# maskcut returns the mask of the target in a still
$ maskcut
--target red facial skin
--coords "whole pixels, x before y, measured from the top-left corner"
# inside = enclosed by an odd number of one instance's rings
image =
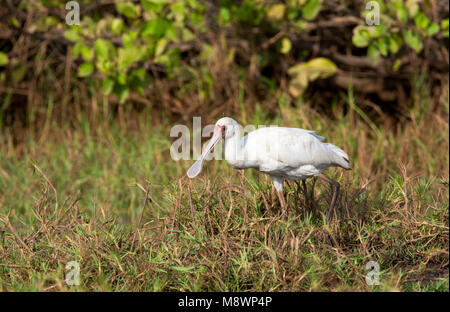
[[[225,136],[225,126],[218,126],[220,129],[222,133],[222,138],[226,137]]]

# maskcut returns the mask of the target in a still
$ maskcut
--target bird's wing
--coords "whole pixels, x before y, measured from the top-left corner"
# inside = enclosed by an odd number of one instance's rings
[[[326,144],[320,142],[326,138],[316,135],[314,131],[295,128],[270,127],[272,128],[263,128],[249,133],[247,141],[248,149],[254,150],[253,156],[257,158],[261,159],[260,170],[265,172],[285,170],[289,168],[296,168],[306,165],[310,165],[318,167],[331,164],[333,161],[333,156]]]
[[[317,138],[320,141],[324,141],[325,139],[325,137],[317,135],[316,132],[317,131],[309,130],[304,130],[306,131],[310,134]],[[300,129],[298,130],[302,130],[304,129]]]

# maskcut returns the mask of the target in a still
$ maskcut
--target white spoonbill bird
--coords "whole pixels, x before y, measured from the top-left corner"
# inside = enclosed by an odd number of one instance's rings
[[[188,178],[194,178],[200,173],[203,161],[212,149],[221,139],[225,139],[224,150],[225,159],[233,168],[240,169],[252,168],[269,175],[273,181],[281,206],[283,216],[287,217],[287,208],[283,193],[283,179],[298,181],[302,180],[304,186],[304,179],[315,176],[330,183],[333,189],[333,194],[327,216],[327,222],[330,222],[339,193],[340,186],[338,182],[326,176],[321,172],[332,166],[337,166],[350,170],[348,155],[340,148],[330,143],[323,143],[324,137],[319,136],[313,131],[298,128],[276,127],[260,128],[249,133],[241,139],[241,133],[239,125],[233,118],[225,117],[218,120],[215,125],[212,137],[198,160],[187,171]]]

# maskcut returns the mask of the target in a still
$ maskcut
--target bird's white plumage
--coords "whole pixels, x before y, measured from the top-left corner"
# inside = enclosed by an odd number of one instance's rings
[[[277,190],[282,189],[283,179],[302,180],[315,175],[332,166],[339,166],[349,170],[350,168],[347,154],[340,148],[330,143],[324,143],[325,138],[317,135],[314,131],[296,128],[276,127],[268,127],[255,130],[242,138],[237,122],[229,117],[223,117],[216,124],[216,128],[225,126],[223,136],[225,140],[225,158],[232,167],[241,169],[252,168],[270,175]]]
[[[232,167],[242,169],[253,168],[269,175],[274,183],[281,206],[282,214],[287,218],[287,206],[283,194],[283,179],[303,180],[314,175],[332,184],[333,194],[327,216],[327,222],[330,222],[339,193],[339,183],[320,173],[331,166],[339,166],[346,169],[351,169],[349,164],[348,155],[340,148],[330,143],[324,143],[325,138],[318,135],[313,131],[296,128],[275,127],[263,128],[253,131],[241,139],[241,133],[240,128],[236,121],[229,117],[225,117],[218,120],[215,126],[213,135],[199,159],[189,169],[187,174],[191,179],[200,173],[203,161],[207,155],[221,139],[225,138],[225,159]],[[307,185],[303,183],[305,192]]]
[[[267,169],[263,171],[270,171],[270,166],[266,162],[277,164],[278,167],[284,167],[288,170],[299,168],[305,166],[312,166],[321,171],[330,166],[337,165],[348,166],[348,163],[332,149],[330,145],[321,142],[326,138],[315,135],[313,131],[295,128],[272,127],[274,128],[262,128],[251,132],[241,140],[241,148],[245,151],[247,160],[257,160],[258,165]]]

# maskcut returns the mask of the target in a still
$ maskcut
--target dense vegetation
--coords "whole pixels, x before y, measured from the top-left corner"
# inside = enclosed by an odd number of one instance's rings
[[[135,290],[158,291],[176,290],[273,291],[348,290],[448,291],[449,236],[449,174],[448,1],[408,0],[380,1],[380,26],[367,25],[366,1],[353,0],[335,1],[307,0],[270,1],[128,0],[80,1],[80,25],[67,25],[65,0],[0,0],[0,284],[2,290]],[[222,161],[207,162],[202,177],[190,181],[184,175],[191,162],[170,159],[170,127],[177,123],[191,125],[193,116],[201,116],[203,125],[225,115],[231,116],[243,124],[273,124],[313,129],[349,153],[353,170],[345,173],[337,169],[327,172],[344,187],[339,202],[339,219],[327,227],[323,219],[330,196],[328,186],[314,179],[308,180],[309,199],[291,182],[286,191],[290,215],[287,221],[280,219],[279,205],[269,180],[255,171],[234,171]],[[74,259],[81,265],[81,286],[68,286],[64,281],[66,264]],[[380,286],[367,286],[365,264],[371,260],[380,263]]]
[[[380,10],[379,25],[367,25],[366,19],[371,20],[372,11],[366,9],[366,1],[322,1],[318,0],[262,1],[199,1],[195,0],[173,1],[166,0],[150,1],[79,1],[81,25],[67,25],[66,20],[74,20],[70,10],[65,9],[65,1],[5,1],[0,10],[0,59],[2,94],[6,96],[0,117],[0,123],[9,125],[18,119],[23,122],[23,115],[33,116],[45,114],[50,101],[52,113],[64,116],[76,106],[93,110],[105,109],[117,102],[128,105],[134,103],[163,110],[165,115],[186,117],[212,110],[217,113],[236,114],[241,108],[235,99],[243,99],[250,114],[260,101],[273,99],[274,93],[293,104],[315,97],[315,103],[326,108],[335,98],[335,89],[353,87],[357,93],[365,94],[378,105],[399,114],[399,106],[407,107],[410,103],[411,77],[425,71],[432,83],[448,73],[448,1],[378,1]],[[264,109],[276,114],[276,102]],[[316,86],[305,95],[311,82]]]

